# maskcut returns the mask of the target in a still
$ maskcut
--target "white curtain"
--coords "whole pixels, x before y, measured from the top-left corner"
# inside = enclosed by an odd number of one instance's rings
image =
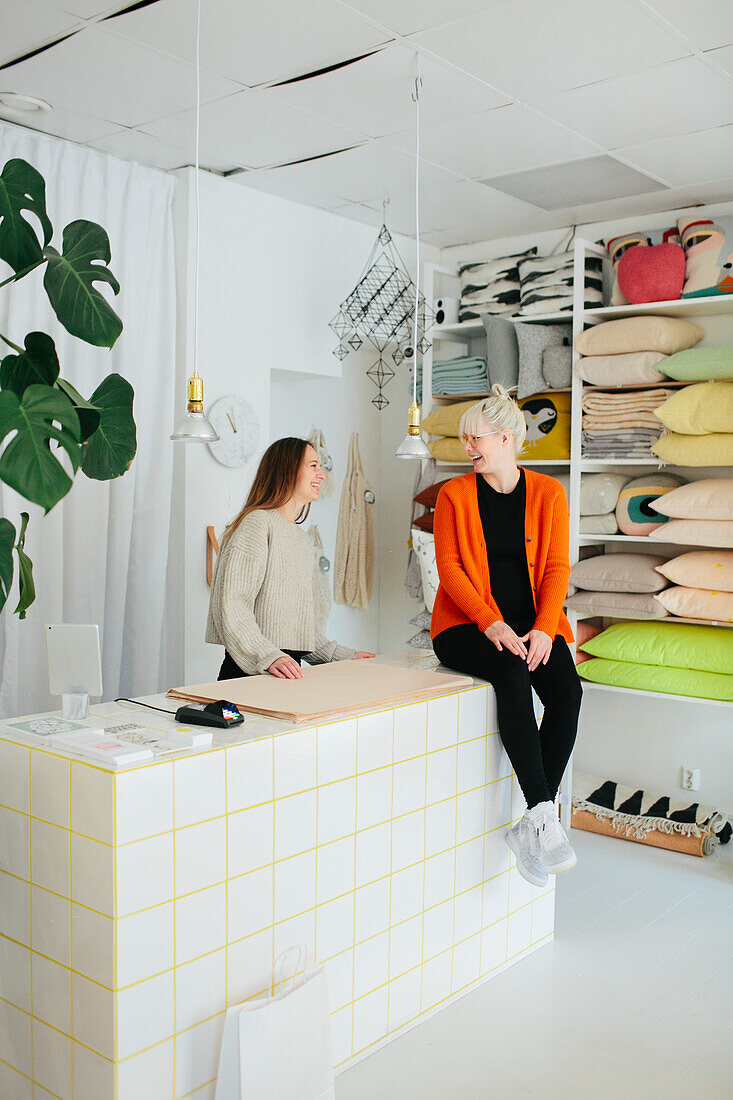
[[[176,639],[167,622],[165,599],[173,471],[173,446],[168,439],[173,418],[176,339],[176,298],[172,202],[176,181],[162,172],[0,122],[0,166],[15,156],[27,160],[46,178],[47,211],[54,226],[53,246],[61,250],[61,228],[78,217],[100,223],[109,235],[112,256],[110,266],[122,287],[112,304],[124,322],[123,331],[112,351],[96,348],[70,336],[56,320],[42,286],[42,269],[0,291],[0,331],[19,345],[30,330],[49,332],[56,344],[62,374],[87,398],[110,372],[119,372],[135,389],[134,413],[138,434],[138,453],[127,475],[110,482],[95,482],[79,472],[71,492],[47,515],[0,484],[0,512],[18,527],[20,510],[31,512],[26,547],[33,561],[37,598],[23,622],[13,615],[17,588],[0,616],[0,714],[4,717],[57,707],[48,692],[43,626],[46,622],[98,622],[102,641],[104,697],[155,692],[166,686],[163,662],[175,666]],[[0,279],[11,272],[0,262]],[[3,343],[0,355],[12,353]]]

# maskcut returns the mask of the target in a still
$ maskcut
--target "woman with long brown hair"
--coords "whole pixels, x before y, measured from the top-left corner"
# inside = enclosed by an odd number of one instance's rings
[[[304,658],[311,664],[374,656],[330,641],[316,629],[314,611],[312,543],[302,526],[325,478],[316,450],[306,440],[290,437],[275,441],[264,453],[243,509],[225,529],[213,581],[205,641],[225,646],[225,657],[219,673],[219,680],[267,672],[279,678],[302,678],[301,662]]]

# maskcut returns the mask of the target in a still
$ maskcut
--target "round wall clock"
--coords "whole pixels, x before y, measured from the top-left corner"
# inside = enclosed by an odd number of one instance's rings
[[[228,467],[239,467],[245,465],[258,449],[260,433],[259,419],[253,406],[244,398],[233,395],[227,395],[218,399],[211,407],[208,413],[208,418],[219,436],[219,440],[208,444],[210,451],[217,461]]]

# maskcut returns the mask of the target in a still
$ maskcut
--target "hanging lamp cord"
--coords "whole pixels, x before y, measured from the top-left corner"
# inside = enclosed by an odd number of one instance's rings
[[[197,0],[195,69],[196,73],[195,137],[195,261],[194,284],[194,329],[193,350],[194,374],[197,374],[198,352],[199,303],[200,228],[199,144],[200,140],[200,32],[201,0]]]
[[[420,68],[420,55],[416,52],[416,74],[412,96],[415,106],[415,197],[416,255],[415,294],[413,322],[413,403],[417,405],[418,344],[418,315],[420,291],[420,232],[419,199],[420,153],[420,98],[422,83]]]

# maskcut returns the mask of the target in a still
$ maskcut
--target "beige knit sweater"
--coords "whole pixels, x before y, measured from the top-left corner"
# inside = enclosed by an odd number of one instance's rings
[[[223,645],[243,672],[254,675],[264,672],[283,654],[283,649],[306,652],[306,661],[315,664],[353,658],[355,651],[328,639],[316,629],[314,615],[313,570],[313,544],[303,528],[287,520],[277,510],[256,510],[244,518],[219,555],[212,586],[205,642]]]

